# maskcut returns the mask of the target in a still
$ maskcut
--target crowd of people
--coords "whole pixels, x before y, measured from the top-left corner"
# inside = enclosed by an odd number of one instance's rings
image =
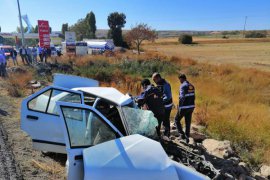
[[[32,65],[37,63],[39,57],[39,61],[47,63],[47,60],[50,56],[51,58],[51,49],[49,48],[43,48],[38,45],[36,46],[34,46],[31,48],[27,46],[22,46],[19,50],[18,52],[17,52],[15,48],[7,49],[6,51],[2,48],[0,48],[0,77],[6,77],[7,75],[7,70],[6,72],[7,65],[7,61],[10,59],[12,59],[14,66],[18,66],[18,62],[17,57],[19,52],[23,65]]]
[[[158,122],[157,130],[158,136],[162,136],[161,135],[160,131],[162,123],[165,129],[163,137],[167,140],[169,140],[170,134],[170,116],[173,105],[172,95],[171,88],[170,84],[164,79],[163,79],[159,73],[154,73],[152,76],[153,81],[155,82],[156,86],[151,83],[149,79],[144,79],[141,83],[143,91],[137,98],[137,102],[139,106],[143,109],[152,111],[155,117],[157,118]],[[186,141],[186,143],[189,143],[190,131],[192,115],[195,107],[195,89],[193,85],[188,81],[185,74],[180,74],[178,77],[181,84],[179,92],[179,103],[178,110],[176,114],[174,123],[180,135],[181,139]],[[185,130],[184,132],[180,122],[183,117],[185,117]]]
[[[37,63],[39,57],[40,62],[44,62],[47,63],[48,56],[49,57],[51,57],[51,49],[49,48],[43,48],[38,45],[35,47],[31,48],[22,46],[19,51],[20,57],[21,55],[22,62],[24,65],[28,65]]]

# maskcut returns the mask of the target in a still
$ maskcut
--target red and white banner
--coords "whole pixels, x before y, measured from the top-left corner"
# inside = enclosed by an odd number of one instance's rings
[[[45,48],[50,48],[50,31],[49,22],[47,21],[42,20],[38,20],[38,29],[39,37],[40,47]]]

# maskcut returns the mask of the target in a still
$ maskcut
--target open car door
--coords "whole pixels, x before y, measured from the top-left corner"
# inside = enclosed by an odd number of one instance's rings
[[[111,122],[105,118],[102,114],[92,107],[86,105],[66,103],[62,102],[57,102],[58,108],[61,115],[62,127],[64,131],[65,140],[68,157],[67,165],[68,175],[67,175],[69,180],[77,179],[78,180],[83,179],[84,175],[83,156],[83,150],[101,143],[116,139],[123,136]]]
[[[159,142],[150,139],[140,135],[134,135],[123,137],[122,135],[105,117],[92,107],[84,105],[74,104],[69,103],[57,102],[58,108],[61,113],[62,126],[63,126],[68,157],[67,170],[68,170],[67,177],[68,180],[87,180],[91,179],[100,180],[106,179],[107,180],[139,180],[147,180],[151,179],[160,180],[166,179],[175,180],[184,180],[195,179],[200,180],[207,179],[206,177],[189,168],[172,161],[167,155]]]
[[[27,98],[23,100],[21,108],[21,129],[27,133],[31,138],[33,142],[33,147],[38,150],[51,152],[62,153],[66,153],[64,136],[59,114],[56,104],[57,101],[73,103],[83,104],[84,100],[83,93],[81,92],[55,86],[48,86]]]

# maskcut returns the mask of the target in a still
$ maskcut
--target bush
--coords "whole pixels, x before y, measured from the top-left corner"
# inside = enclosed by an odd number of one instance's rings
[[[32,72],[27,71],[26,73],[16,73],[10,74],[8,79],[7,80],[7,87],[9,95],[13,97],[22,97],[24,94],[27,88],[27,86],[30,80],[32,80],[33,76]]]
[[[193,39],[191,35],[181,35],[178,40],[180,42],[178,43],[185,44],[192,44],[193,43]]]
[[[245,36],[245,38],[266,38],[267,36],[266,32],[263,32],[254,31],[247,33]]]
[[[159,72],[163,74],[171,74],[176,72],[177,71],[177,67],[170,62],[157,60],[148,60],[144,61],[140,60],[139,61],[133,60],[126,60],[119,64],[118,63],[118,68],[121,69],[124,74],[128,74],[132,75],[139,76],[146,78],[147,77],[151,77],[154,72]]]
[[[114,65],[110,65],[107,61],[103,60],[98,60],[94,61],[90,61],[87,63],[89,64],[78,68],[77,70],[79,73],[80,74],[89,78],[93,78],[100,81],[108,82],[112,81],[113,71],[115,69]]]

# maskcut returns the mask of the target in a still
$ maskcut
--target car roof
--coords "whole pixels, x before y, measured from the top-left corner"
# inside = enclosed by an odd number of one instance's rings
[[[83,92],[88,93],[95,96],[105,99],[116,104],[120,106],[123,106],[128,104],[132,102],[132,100],[130,96],[129,95],[125,95],[116,89],[111,87],[81,87],[79,88],[73,88],[72,90],[82,91]]]

